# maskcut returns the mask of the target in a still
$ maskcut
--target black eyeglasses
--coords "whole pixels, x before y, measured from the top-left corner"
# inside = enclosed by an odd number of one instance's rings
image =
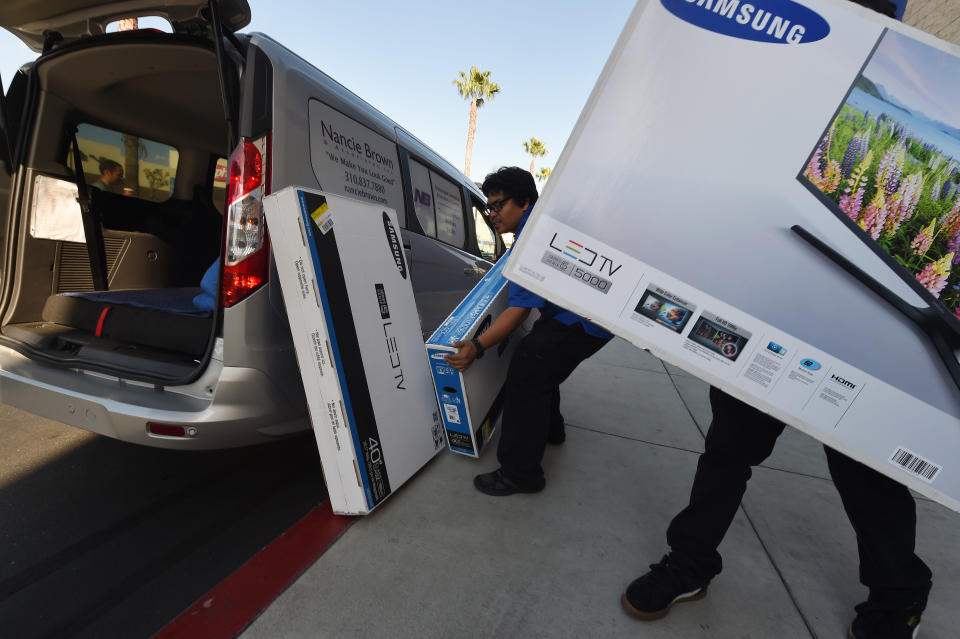
[[[512,199],[512,197],[507,197],[496,201],[487,203],[487,208],[490,212],[495,213],[499,213],[506,203]]]

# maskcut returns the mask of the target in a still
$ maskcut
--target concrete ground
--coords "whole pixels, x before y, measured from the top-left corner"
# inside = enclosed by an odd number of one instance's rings
[[[448,453],[439,456],[373,514],[358,521],[242,634],[245,639],[345,637],[438,638],[477,637],[585,637],[841,639],[865,590],[858,582],[855,539],[829,477],[820,444],[788,427],[774,454],[754,475],[741,509],[722,546],[725,568],[703,600],[678,606],[662,621],[638,622],[621,611],[619,600],[623,587],[664,554],[666,526],[685,504],[710,415],[706,384],[617,339],[580,367],[562,387],[568,442],[546,453],[547,488],[540,494],[493,498],[473,489],[472,475],[497,467],[492,450],[478,461]],[[918,552],[934,570],[935,586],[918,635],[924,639],[957,638],[960,614],[960,515],[918,497]]]

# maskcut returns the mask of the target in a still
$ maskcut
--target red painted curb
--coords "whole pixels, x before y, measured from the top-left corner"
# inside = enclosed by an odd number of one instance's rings
[[[332,513],[329,500],[312,510],[289,529],[269,544],[157,633],[153,639],[195,639],[199,637],[214,639],[231,639],[241,632],[300,575],[355,521],[354,517],[337,516]]]

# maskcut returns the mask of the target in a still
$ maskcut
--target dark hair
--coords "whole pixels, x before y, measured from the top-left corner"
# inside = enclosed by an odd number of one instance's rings
[[[851,0],[852,2],[871,9],[892,18],[896,18],[897,6],[889,0]]]
[[[512,198],[520,205],[527,201],[527,206],[533,205],[539,197],[533,177],[530,172],[519,167],[502,167],[496,171],[487,175],[484,180],[481,189],[485,196],[493,192],[501,192],[506,197]]]
[[[99,162],[99,169],[101,174],[114,171],[118,168],[121,168],[121,165],[117,162],[106,158],[102,158]]]

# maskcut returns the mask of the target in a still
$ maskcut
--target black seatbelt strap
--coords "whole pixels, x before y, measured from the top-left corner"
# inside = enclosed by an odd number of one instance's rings
[[[6,100],[2,90],[2,78],[0,78],[0,139],[0,155],[0,159],[6,166],[9,174],[13,172],[13,165],[12,158],[13,154],[12,147],[12,141],[9,136],[9,132],[7,123]]]
[[[103,291],[108,290],[105,248],[100,218],[99,214],[94,211],[91,203],[89,190],[84,175],[81,156],[75,131],[72,140],[75,177],[78,190],[78,201],[80,205],[85,236],[89,263],[93,282],[94,290]]]
[[[227,125],[228,149],[233,149],[237,142],[237,120],[235,112],[235,104],[233,98],[233,80],[228,71],[230,67],[223,44],[223,29],[216,0],[208,0],[208,18],[211,25],[216,57],[225,120]]]

